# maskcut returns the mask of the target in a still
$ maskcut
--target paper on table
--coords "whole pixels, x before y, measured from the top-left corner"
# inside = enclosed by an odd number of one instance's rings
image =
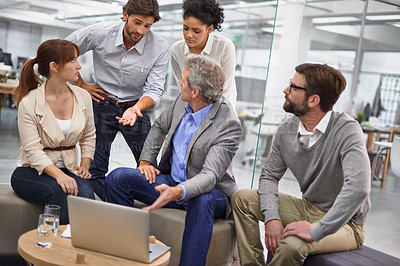
[[[66,231],[65,229],[61,236],[65,238],[71,238],[70,224],[67,224],[67,226]]]

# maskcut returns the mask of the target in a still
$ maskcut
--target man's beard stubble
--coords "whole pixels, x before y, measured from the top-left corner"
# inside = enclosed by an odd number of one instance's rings
[[[285,99],[288,101],[284,103],[283,109],[287,112],[291,113],[299,117],[300,116],[305,115],[309,110],[308,106],[307,105],[307,100],[305,99],[302,103],[297,105],[295,104],[285,97]]]

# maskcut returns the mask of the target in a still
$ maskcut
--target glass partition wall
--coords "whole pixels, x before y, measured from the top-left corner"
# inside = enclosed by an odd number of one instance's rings
[[[347,87],[334,109],[340,111],[351,112],[352,98],[351,98],[353,74],[354,74],[360,40],[362,41],[361,23],[356,24],[355,21],[361,22],[365,11],[366,1],[323,1],[307,0],[305,1],[279,1],[277,7],[276,26],[274,30],[274,39],[270,59],[271,64],[267,75],[268,77],[264,102],[264,110],[260,125],[258,137],[260,141],[257,147],[257,157],[252,178],[253,188],[257,188],[258,179],[262,165],[270,150],[274,135],[279,124],[291,115],[284,112],[283,108],[284,98],[283,90],[288,86],[289,81],[295,73],[295,66],[305,62],[326,63],[342,71],[347,80]],[[297,191],[297,196],[302,197],[298,185],[289,169],[285,174],[280,184],[280,191],[292,194]]]
[[[218,1],[224,9],[225,17],[221,32],[217,31],[213,33],[229,38],[233,41],[236,51],[236,65],[235,78],[237,90],[237,97],[236,110],[243,127],[243,135],[239,148],[234,159],[233,169],[239,188],[248,188],[252,186],[255,166],[262,162],[255,160],[258,151],[257,146],[264,141],[259,139],[259,128],[263,107],[271,47],[273,40],[275,19],[277,7],[277,1]],[[174,10],[163,11],[162,22],[154,24],[154,31],[161,34],[171,45],[177,41],[183,39],[182,28],[183,21],[181,7]],[[168,74],[165,91],[161,107],[153,112],[154,119],[179,94],[180,89],[174,78],[170,67]]]
[[[277,125],[288,116],[282,109],[284,98],[283,90],[293,75],[295,66],[305,62],[325,63],[341,70],[347,81],[346,89],[334,107],[336,111],[346,112],[361,122],[366,119],[379,122],[381,126],[392,126],[400,123],[400,106],[398,109],[400,98],[400,66],[397,59],[400,59],[399,47],[400,35],[400,7],[397,1],[376,1],[368,0],[332,1],[306,0],[304,1],[277,1],[277,13],[271,52],[269,58],[270,66],[267,72],[267,81],[263,109],[263,115],[259,127],[257,151],[251,183],[252,188],[256,188],[262,165],[269,151]],[[298,186],[289,170],[284,176],[280,188],[284,193],[286,188],[293,192],[292,186]]]

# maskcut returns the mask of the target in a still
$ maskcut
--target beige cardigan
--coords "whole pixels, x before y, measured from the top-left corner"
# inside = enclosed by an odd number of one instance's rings
[[[93,114],[92,101],[88,92],[76,86],[66,83],[73,93],[74,101],[74,106],[71,124],[68,132],[65,137],[60,128],[53,113],[45,100],[45,81],[36,89],[32,90],[21,100],[18,110],[18,128],[22,145],[20,149],[20,157],[23,166],[30,166],[36,169],[40,176],[46,167],[57,162],[60,155],[62,155],[64,164],[69,171],[76,174],[74,167],[79,166],[77,160],[77,148],[62,151],[48,150],[44,151],[43,148],[52,148],[74,146],[79,142],[81,150],[81,158],[85,157],[93,159],[95,148],[95,130]]]

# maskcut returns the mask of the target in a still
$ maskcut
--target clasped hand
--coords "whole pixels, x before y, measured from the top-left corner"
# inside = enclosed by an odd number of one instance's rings
[[[68,194],[77,196],[79,191],[78,192],[78,187],[76,182],[75,179],[63,173],[57,177],[56,180],[59,185],[63,191],[63,192]]]
[[[138,168],[138,169],[142,175],[145,175],[146,180],[150,183],[148,184],[152,184],[156,182],[156,176],[160,174],[160,171],[152,165],[150,164],[144,164],[143,160]]]
[[[296,236],[308,242],[314,241],[309,233],[309,228],[313,225],[307,221],[300,221],[294,222],[287,224],[285,228],[283,226],[281,220],[269,220],[265,225],[265,243],[267,250],[271,252],[273,256],[274,255],[279,245],[280,240],[289,236]]]
[[[79,166],[80,167],[76,167],[73,169],[77,171],[77,176],[78,176],[84,179],[88,179],[92,176],[91,175],[88,169],[87,169],[83,167]]]

